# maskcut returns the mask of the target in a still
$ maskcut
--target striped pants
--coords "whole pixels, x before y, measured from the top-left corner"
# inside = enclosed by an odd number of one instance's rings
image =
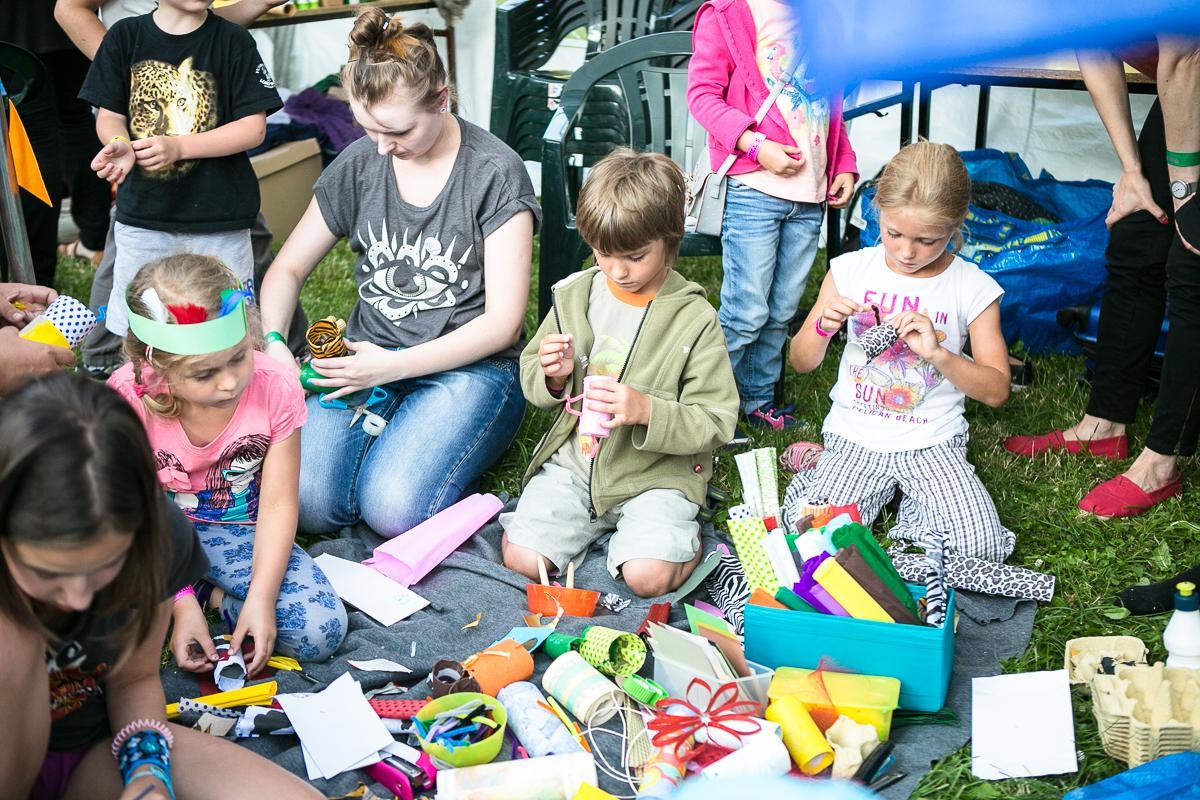
[[[782,508],[783,523],[793,530],[802,504],[857,504],[864,525],[869,526],[899,489],[901,499],[895,524],[887,535],[902,542],[925,542],[940,534],[949,552],[1003,563],[1015,546],[1015,534],[1001,524],[993,501],[966,457],[967,434],[962,434],[940,444],[922,449],[887,453],[870,450],[834,434],[824,434],[825,449],[814,468],[797,474],[786,490]]]

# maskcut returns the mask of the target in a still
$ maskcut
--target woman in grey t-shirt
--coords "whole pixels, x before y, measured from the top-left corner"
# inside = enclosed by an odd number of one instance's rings
[[[308,532],[328,532],[362,520],[386,538],[396,536],[458,500],[509,446],[520,424],[524,408],[516,358],[520,351],[530,276],[532,236],[541,213],[520,157],[489,133],[448,113],[449,95],[445,71],[426,25],[405,27],[376,8],[360,14],[351,34],[351,59],[342,73],[354,115],[368,135],[349,146],[323,173],[314,188],[314,199],[268,272],[260,294],[269,355],[296,366],[278,331],[286,331],[303,281],[343,235],[356,255],[353,271],[360,295],[346,326],[351,356],[322,360],[317,368],[332,399],[380,386],[387,397],[369,409],[389,422],[377,436],[368,432],[352,410],[326,409],[312,396],[302,438],[300,528]]]

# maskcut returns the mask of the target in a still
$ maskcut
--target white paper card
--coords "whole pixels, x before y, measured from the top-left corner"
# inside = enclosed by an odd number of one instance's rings
[[[974,678],[972,682],[972,772],[976,777],[989,780],[1017,777],[1030,777],[1074,772],[1078,770],[1070,689],[1066,670],[1056,670]]]
[[[366,660],[348,660],[347,663],[351,666],[359,670],[368,671],[393,672],[412,673],[411,669],[397,662],[381,658]]]
[[[293,695],[278,695],[277,699],[300,739],[307,755],[321,775],[327,778],[337,775],[372,757],[394,740],[363,696],[360,685],[346,673],[330,684],[328,688],[307,698],[299,698]]]
[[[346,602],[356,607],[385,626],[389,626],[409,616],[428,605],[428,601],[375,570],[361,564],[326,554],[322,554],[314,559],[331,583],[339,596]]]

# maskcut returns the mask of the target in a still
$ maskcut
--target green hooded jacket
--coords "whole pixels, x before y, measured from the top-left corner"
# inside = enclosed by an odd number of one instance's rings
[[[712,451],[732,439],[740,406],[725,342],[716,313],[700,287],[671,269],[653,301],[648,305],[619,380],[651,398],[650,424],[620,426],[602,441],[590,471],[590,512],[597,517],[621,502],[651,489],[677,489],[697,505],[704,506],[712,467]],[[528,401],[541,409],[559,409],[557,417],[535,451],[523,479],[525,484],[574,433],[578,418],[564,410],[564,398],[581,394],[585,368],[579,354],[590,354],[595,337],[586,315],[595,267],[571,275],[552,287],[553,307],[520,356],[521,386]],[[575,367],[563,396],[555,397],[547,387],[537,352],[544,336],[566,332],[574,335]]]

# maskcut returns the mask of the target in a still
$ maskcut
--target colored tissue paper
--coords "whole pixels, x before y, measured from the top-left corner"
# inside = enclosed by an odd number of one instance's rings
[[[501,510],[504,504],[492,494],[474,494],[449,507],[408,531],[375,548],[373,557],[363,562],[406,587],[418,582]]]
[[[800,573],[792,556],[793,552],[788,544],[786,536],[780,528],[768,533],[764,540],[764,548],[778,582],[786,586],[790,586],[799,581]]]
[[[747,581],[751,589],[761,588],[772,596],[779,585],[779,579],[775,573],[770,559],[766,552],[764,540],[768,533],[762,520],[757,518],[743,519],[735,519],[729,518],[727,525],[734,542],[738,557],[745,572]]]
[[[859,551],[857,545],[852,544],[839,552],[835,559],[858,585],[859,585],[878,603],[885,613],[895,621],[900,623],[918,625],[922,624],[921,620],[903,604],[896,597],[882,579],[866,562]]]
[[[793,591],[803,600],[821,612],[839,616],[851,616],[848,612],[833,598],[825,588],[818,583],[814,576],[815,570],[825,561],[831,558],[829,554],[823,553],[806,562],[804,571],[801,576],[801,580],[793,586]]]
[[[582,747],[575,735],[565,727],[562,721],[551,709],[544,696],[535,685],[526,681],[519,681],[507,686],[499,692],[497,698],[507,709],[509,717],[509,727],[529,755],[536,758],[582,751]]]
[[[866,564],[888,588],[893,596],[915,617],[919,616],[918,608],[902,577],[893,563],[877,542],[869,529],[863,525],[855,523],[843,526],[830,533],[830,542],[840,551],[854,546]],[[923,575],[913,582],[921,582]]]
[[[892,623],[894,621],[872,597],[850,576],[835,558],[827,558],[814,570],[813,577],[853,618]]]

